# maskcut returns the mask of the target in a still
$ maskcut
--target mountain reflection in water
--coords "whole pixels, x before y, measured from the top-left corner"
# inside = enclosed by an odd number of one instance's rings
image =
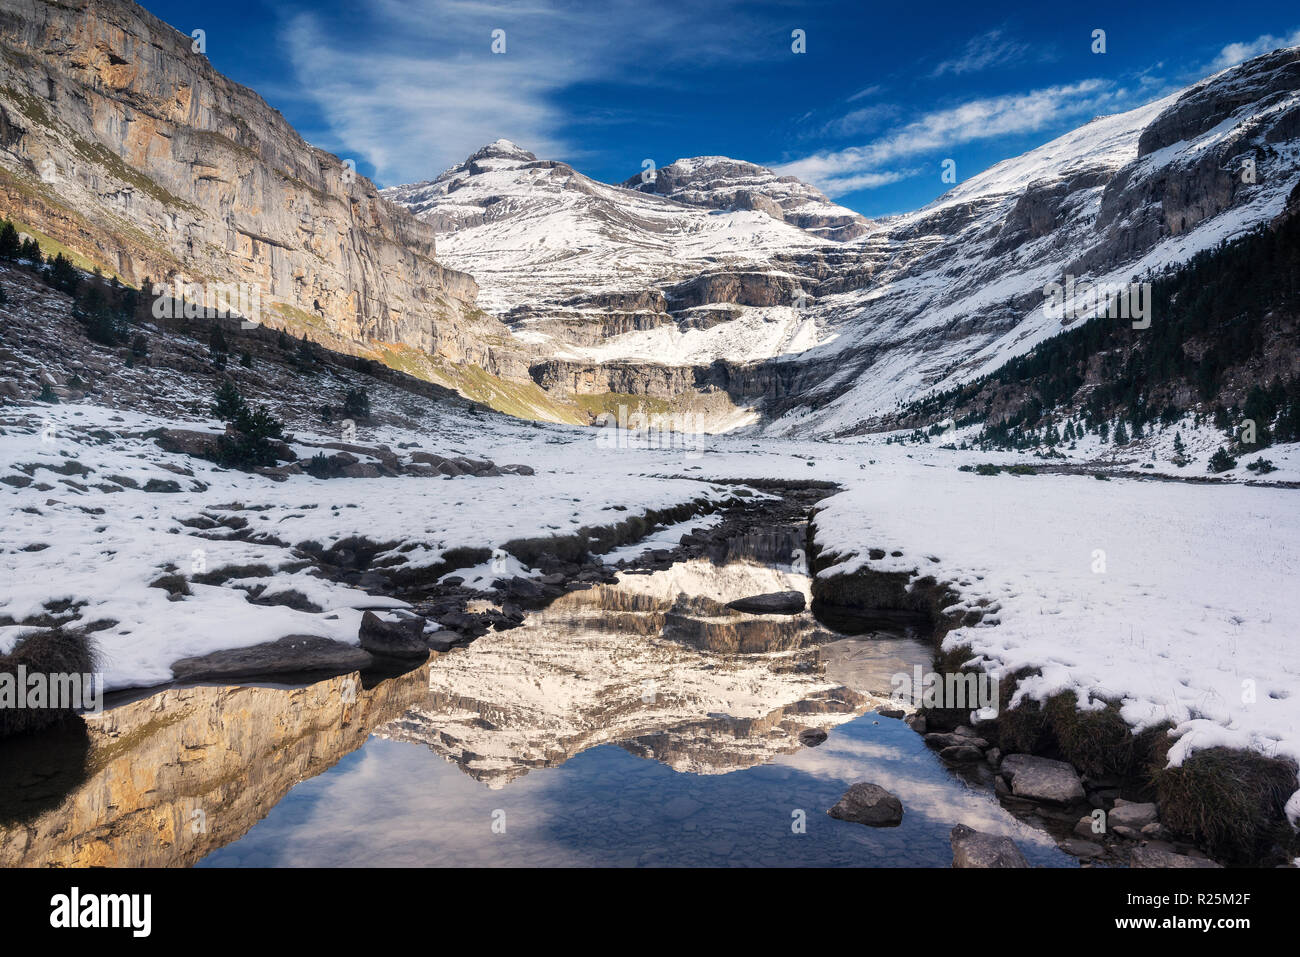
[[[755,616],[726,609],[727,601],[765,592],[808,589],[808,580],[785,567],[733,560],[727,565],[700,560],[567,594],[511,631],[494,633],[369,689],[348,675],[297,688],[269,686],[171,688],[91,717],[67,744],[0,755],[0,865],[368,864],[616,864],[705,863],[948,864],[947,830],[958,820],[1016,833],[1035,863],[1065,863],[1047,840],[1014,821],[987,795],[951,775],[905,725],[869,713],[885,704],[892,673],[930,662],[929,650],[915,641],[838,639],[809,615]],[[850,783],[866,777],[897,791],[908,811],[902,827],[885,832],[830,820],[825,813]],[[834,731],[816,750],[801,745],[798,733],[811,727]],[[801,815],[807,822],[802,835],[790,827]]]

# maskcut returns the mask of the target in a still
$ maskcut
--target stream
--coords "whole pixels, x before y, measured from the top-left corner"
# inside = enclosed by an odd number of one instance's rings
[[[987,771],[950,769],[903,721],[877,714],[890,706],[891,675],[933,664],[929,645],[906,634],[837,635],[811,615],[751,615],[725,607],[732,599],[785,590],[809,591],[810,580],[789,563],[797,535],[733,542],[721,561],[695,557],[658,570],[621,573],[617,583],[570,591],[511,630],[490,633],[401,675],[364,682],[350,674],[299,686],[270,684],[172,686],[87,717],[85,726],[4,745],[0,775],[0,864],[268,866],[951,866],[949,831],[957,823],[1013,835],[1033,866],[1075,866],[1046,833],[1016,819],[996,801]],[[826,813],[852,784],[865,779],[899,796],[906,812],[898,828],[874,828],[832,819]]]

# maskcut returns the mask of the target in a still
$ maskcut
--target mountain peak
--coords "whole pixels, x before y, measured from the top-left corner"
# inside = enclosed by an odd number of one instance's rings
[[[868,221],[858,213],[834,203],[814,186],[754,163],[717,154],[679,159],[655,171],[651,177],[638,174],[623,182],[624,187],[663,196],[685,204],[713,209],[756,210],[819,236],[838,241],[853,239],[868,231]]]
[[[484,146],[467,158],[465,165],[479,160],[491,158],[501,158],[530,161],[537,161],[536,155],[523,149],[513,142],[504,138],[500,138]]]

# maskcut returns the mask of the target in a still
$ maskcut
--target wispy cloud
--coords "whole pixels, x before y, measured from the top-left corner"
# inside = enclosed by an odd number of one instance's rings
[[[960,75],[981,71],[993,66],[1028,57],[1035,51],[1031,44],[1014,40],[1008,37],[1002,28],[989,31],[968,41],[960,56],[940,62],[931,75],[937,77],[947,74]]]
[[[1251,58],[1278,48],[1300,45],[1300,27],[1285,36],[1276,36],[1269,34],[1264,34],[1250,41],[1232,43],[1224,46],[1210,66],[1211,71],[1221,71]]]
[[[518,3],[489,0],[361,0],[354,22],[342,26],[311,10],[287,17],[282,38],[296,79],[319,110],[328,129],[328,148],[370,162],[380,183],[393,184],[431,178],[485,144],[504,136],[541,155],[573,158],[580,154],[561,132],[576,121],[563,106],[563,91],[588,82],[616,82],[629,87],[651,82],[672,82],[672,71],[641,70],[638,66],[730,62],[752,56],[757,44],[742,42],[754,26],[726,0],[700,0],[689,9],[647,16],[641,0],[590,3],[579,0],[524,0]],[[493,30],[505,30],[505,53],[492,53]],[[729,31],[697,28],[704,21],[728,23]],[[636,23],[636,30],[610,29],[620,23]]]
[[[778,166],[781,172],[811,181],[829,195],[836,196],[895,182],[917,172],[892,167],[901,162],[925,155],[938,155],[956,146],[978,140],[1032,133],[1077,118],[1113,109],[1120,95],[1109,80],[1089,79],[1073,84],[1049,87],[1025,93],[977,99],[950,108],[933,111],[892,130],[862,146],[822,152]]]

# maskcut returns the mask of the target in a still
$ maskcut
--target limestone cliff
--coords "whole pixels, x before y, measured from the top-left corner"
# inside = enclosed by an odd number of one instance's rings
[[[265,321],[349,353],[366,352],[369,341],[389,342],[500,373],[510,360],[494,353],[493,338],[505,330],[475,307],[475,280],[435,261],[434,228],[380,197],[374,185],[337,157],[309,145],[260,96],[217,72],[191,39],[127,0],[0,0],[0,211],[51,248],[68,247],[83,265],[96,265],[132,284],[181,274],[189,282],[257,283]]]

